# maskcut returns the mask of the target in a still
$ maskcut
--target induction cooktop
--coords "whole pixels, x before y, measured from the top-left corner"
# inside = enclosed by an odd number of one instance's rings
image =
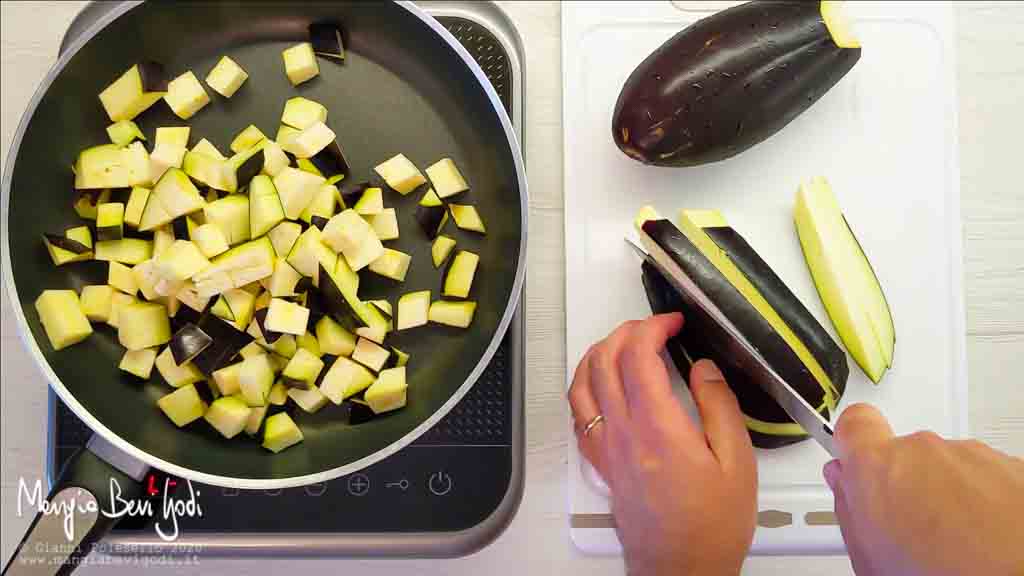
[[[104,554],[181,553],[211,555],[243,554],[371,556],[456,556],[470,553],[492,542],[510,522],[522,496],[524,445],[524,341],[522,301],[496,354],[473,388],[444,419],[408,447],[358,473],[305,487],[264,491],[229,489],[187,482],[153,469],[144,480],[157,511],[166,491],[183,500],[193,490],[202,513],[179,516],[177,539],[167,542],[157,534],[153,518],[125,517],[97,549]],[[522,49],[515,27],[498,7],[491,3],[421,2],[419,6],[438,19],[470,52],[490,79],[522,140]],[[70,456],[87,442],[92,433],[51,391],[48,434],[48,472],[51,480]],[[73,38],[119,3],[93,2],[72,21],[61,48]]]

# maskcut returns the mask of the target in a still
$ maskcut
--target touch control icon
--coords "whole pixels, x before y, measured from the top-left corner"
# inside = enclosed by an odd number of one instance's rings
[[[453,489],[453,482],[451,476],[441,470],[432,474],[429,479],[428,483],[428,487],[431,493],[437,496],[445,496]]]
[[[349,493],[354,496],[364,496],[369,492],[370,486],[370,479],[364,474],[356,474],[349,477],[348,480],[347,485]]]

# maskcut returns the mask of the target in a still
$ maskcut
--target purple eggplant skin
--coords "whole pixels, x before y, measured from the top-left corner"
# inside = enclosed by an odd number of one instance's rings
[[[849,374],[849,368],[845,353],[824,328],[774,271],[738,232],[727,226],[702,228],[704,232],[723,250],[757,290],[773,307],[780,317],[806,346],[808,350],[826,373],[840,395],[844,393]]]
[[[742,352],[735,348],[729,337],[696,303],[685,301],[682,296],[658,270],[648,262],[642,264],[642,279],[652,312],[656,314],[682,312],[686,321],[680,333],[667,341],[666,348],[672,360],[687,386],[692,363],[701,358],[707,358],[714,361],[737,398],[741,411],[746,415],[766,422],[788,423],[793,421],[776,402],[754,382],[750,381],[744,368]],[[770,435],[747,429],[754,447],[769,449],[782,447],[808,439],[808,435]]]
[[[821,15],[820,2],[763,0],[744,4],[716,13],[687,27],[660,46],[632,72],[619,94],[612,121],[613,138],[620,151],[645,164],[673,167],[693,166],[724,160],[742,152],[775,134],[806,110],[844,77],[860,58],[861,48],[839,48],[833,39]]]

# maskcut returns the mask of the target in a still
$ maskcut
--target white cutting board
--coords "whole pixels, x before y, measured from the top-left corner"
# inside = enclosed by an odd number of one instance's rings
[[[846,3],[863,47],[862,57],[849,74],[818,102],[775,136],[730,160],[695,168],[646,167],[625,157],[613,143],[610,124],[614,105],[626,77],[649,53],[687,24],[735,2],[569,2],[562,5],[563,100],[568,387],[576,364],[588,347],[622,322],[651,313],[641,285],[639,260],[624,243],[637,209],[649,203],[671,218],[682,208],[716,208],[750,242],[826,328],[835,334],[809,277],[792,222],[792,204],[800,179],[822,174],[829,179],[850,222],[878,274],[893,313],[897,336],[894,365],[879,386],[873,386],[850,358],[851,374],[841,408],[862,400],[879,406],[899,434],[927,428],[949,437],[963,437],[967,430],[967,393],[959,199],[959,181],[951,5],[914,2]],[[828,455],[811,440],[790,447],[758,452],[760,517],[753,548],[754,554],[831,554],[845,550],[832,512],[832,498],[820,474]],[[622,551],[613,530],[604,486],[570,443],[569,509],[572,539],[585,552],[612,554]],[[677,381],[681,399],[688,403],[688,395]],[[679,489],[701,490],[684,484]]]

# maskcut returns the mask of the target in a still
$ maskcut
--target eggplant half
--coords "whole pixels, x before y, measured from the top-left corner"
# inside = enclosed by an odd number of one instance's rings
[[[810,107],[847,74],[860,58],[861,49],[835,1],[778,0],[749,2],[717,13],[686,27],[655,50],[630,75],[619,94],[612,121],[613,140],[622,152],[643,163],[661,166],[693,166],[722,160],[740,153],[773,135]]]
[[[745,337],[771,367],[827,419],[844,391],[849,372],[845,354],[815,318],[741,236],[717,214],[683,212],[681,229],[667,220],[656,219],[643,222],[641,232],[672,260]],[[776,448],[806,439],[807,435],[753,378],[759,372],[750,368],[757,360],[702,308],[692,297],[677,289],[649,261],[643,264],[643,282],[653,313],[681,311],[687,319],[684,328],[667,346],[670,356],[685,379],[691,366],[698,358],[709,358],[716,362],[736,394],[754,445],[761,448]]]

